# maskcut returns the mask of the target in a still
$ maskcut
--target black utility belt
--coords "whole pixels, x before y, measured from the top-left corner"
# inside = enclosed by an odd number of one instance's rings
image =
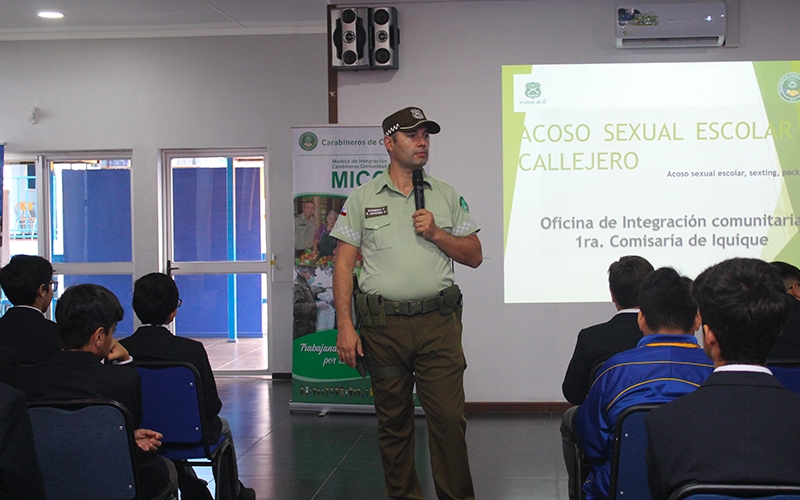
[[[437,311],[444,315],[452,313],[454,308],[458,308],[460,314],[461,298],[460,288],[456,285],[452,285],[434,296],[417,300],[391,301],[386,300],[380,295],[359,293],[355,294],[355,304],[361,323],[365,326],[385,327],[385,316],[412,316]]]
[[[384,301],[385,313],[388,316],[396,315],[407,316],[413,316],[419,314],[425,314],[434,311],[438,311],[440,307],[440,296],[434,296],[418,300],[396,301]]]

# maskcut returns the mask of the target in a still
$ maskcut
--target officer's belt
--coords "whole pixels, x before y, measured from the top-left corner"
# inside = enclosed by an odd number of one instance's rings
[[[392,301],[384,300],[385,314],[388,316],[394,315],[407,316],[412,316],[420,314],[425,314],[434,311],[438,311],[440,307],[441,296],[438,295],[418,300],[396,301]]]

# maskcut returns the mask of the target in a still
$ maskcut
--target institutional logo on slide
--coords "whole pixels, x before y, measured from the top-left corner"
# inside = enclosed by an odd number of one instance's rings
[[[781,79],[778,85],[778,91],[781,98],[787,102],[792,103],[800,102],[800,74],[792,72],[784,75]]]
[[[540,83],[536,82],[527,82],[525,88],[525,96],[531,99],[537,98],[541,96],[541,87]]]
[[[301,135],[299,139],[299,145],[303,150],[307,151],[311,151],[317,146],[318,142],[318,138],[314,133],[310,132],[306,132]]]

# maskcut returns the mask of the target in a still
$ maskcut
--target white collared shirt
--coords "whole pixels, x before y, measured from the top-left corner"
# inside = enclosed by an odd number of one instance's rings
[[[29,308],[34,310],[38,312],[43,315],[45,315],[45,313],[38,308],[34,306],[28,305],[17,305],[12,307],[17,308]]]
[[[727,364],[715,368],[714,372],[753,372],[764,373],[769,375],[773,375],[771,371],[767,367],[758,365],[744,364]]]

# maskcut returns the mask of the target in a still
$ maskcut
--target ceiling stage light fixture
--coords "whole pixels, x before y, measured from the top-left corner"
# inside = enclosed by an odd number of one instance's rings
[[[43,11],[38,13],[38,16],[43,18],[50,19],[59,19],[64,17],[64,14],[60,12],[50,11]]]

